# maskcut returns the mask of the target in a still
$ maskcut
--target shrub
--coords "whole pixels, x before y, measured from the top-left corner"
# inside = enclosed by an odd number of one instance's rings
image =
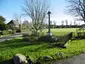
[[[8,28],[8,26],[6,24],[2,23],[0,23],[0,29],[1,31],[9,29]]]
[[[22,36],[24,41],[26,41],[33,42],[38,40],[38,37],[34,35],[29,35],[28,33],[24,33],[23,36]]]
[[[29,41],[30,43],[29,37],[23,37],[24,42],[25,41]]]
[[[16,32],[16,30],[12,30],[12,34],[15,34]]]
[[[12,34],[12,30],[3,30],[5,31],[0,31],[0,35],[5,35]]]
[[[12,30],[9,29],[8,32],[8,34],[12,34]]]
[[[39,37],[30,35],[29,38],[30,41],[33,42],[38,40],[38,38]]]
[[[62,59],[65,58],[65,54],[63,52],[59,52],[56,54],[54,55],[57,56],[58,59]]]
[[[37,40],[39,41],[43,42],[41,41],[46,42],[57,42],[57,37],[55,36],[51,36],[45,35],[47,36],[42,36]]]
[[[4,30],[3,32],[2,30],[2,35],[8,35],[9,33],[9,31],[8,30]]]
[[[19,29],[16,30],[17,34],[18,33],[22,31]]]
[[[22,37],[28,37],[30,35],[27,33],[23,33]]]
[[[27,33],[23,33],[23,35],[22,36],[24,41],[30,41],[28,36],[30,35]]]
[[[0,31],[0,35],[2,35],[2,31]]]
[[[77,32],[77,38],[85,38],[85,32]]]

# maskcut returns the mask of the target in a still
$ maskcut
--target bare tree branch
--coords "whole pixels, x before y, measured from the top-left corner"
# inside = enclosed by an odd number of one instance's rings
[[[32,30],[33,28],[36,33],[37,33],[37,31],[41,30],[43,27],[44,22],[48,8],[48,5],[46,1],[48,0],[26,0],[25,3],[25,7],[24,5],[23,9],[26,15],[30,17],[32,20]]]
[[[85,23],[85,5],[83,1],[84,0],[67,0],[70,4],[68,8],[70,9],[68,9],[70,13],[73,13],[71,14],[77,17],[81,17],[79,18],[82,19]]]

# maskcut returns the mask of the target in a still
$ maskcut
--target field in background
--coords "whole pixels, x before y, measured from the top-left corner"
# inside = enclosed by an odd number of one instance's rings
[[[75,32],[77,31],[75,30],[79,28],[54,28],[53,30],[53,28],[51,29],[52,35],[61,36],[71,32]],[[46,35],[48,31],[48,29],[43,29],[44,34]],[[30,31],[28,30],[23,30],[23,32],[25,32],[28,33],[26,32],[30,33]]]
[[[77,28],[54,28],[56,29],[51,29],[51,32],[53,35],[60,36],[64,35],[68,33],[73,32],[75,33]],[[44,29],[45,35],[48,31],[48,29]]]

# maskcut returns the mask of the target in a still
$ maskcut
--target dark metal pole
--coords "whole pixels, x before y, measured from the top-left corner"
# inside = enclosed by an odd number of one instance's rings
[[[50,36],[50,16],[51,12],[49,10],[47,14],[48,14],[48,25],[49,23],[48,29],[48,33]]]

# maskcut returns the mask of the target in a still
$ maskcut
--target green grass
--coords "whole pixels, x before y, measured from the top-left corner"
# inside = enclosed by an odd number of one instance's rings
[[[59,57],[55,55],[59,52],[63,52],[64,54],[64,58],[70,57],[76,55],[77,55],[83,52],[84,54],[85,52],[85,40],[84,39],[80,40],[74,40],[69,42],[67,48],[66,49],[60,48],[55,45],[55,43],[51,43],[39,42],[32,42],[34,43],[25,42],[21,39],[23,38],[17,38],[9,41],[1,42],[0,45],[0,62],[8,60],[12,58],[15,54],[20,53],[26,55],[24,56],[29,56],[34,60],[32,61],[36,61],[39,57],[48,56],[50,56],[54,58],[55,59],[59,59]],[[63,35],[65,33],[74,32],[75,32],[75,29],[71,28],[72,29],[68,29],[64,28],[66,29],[61,30],[63,29],[53,29],[51,30],[53,34],[58,35],[59,33],[59,35]],[[63,34],[60,34],[60,32],[64,33]],[[0,64],[2,64],[1,62]],[[8,64],[10,64],[9,62]]]
[[[58,58],[58,57],[53,55],[57,54],[59,52],[63,52],[65,54],[65,58],[68,57],[69,57],[80,54],[82,52],[84,52],[85,54],[85,40],[75,40],[68,43],[68,47],[65,49],[61,48],[57,48],[59,47],[52,45],[54,44],[48,43],[42,43],[44,42],[40,43],[35,42],[35,44],[33,43],[30,44],[29,42],[22,42],[22,40],[18,39],[20,40],[16,39],[14,40],[8,41],[1,43],[0,44],[0,61],[8,60],[12,58],[15,54],[20,53],[25,55],[26,56],[31,56],[29,57],[33,58],[34,62],[35,61],[40,57],[42,57],[46,55],[53,56],[54,56],[54,58]]]
[[[51,29],[51,33],[54,35],[59,36],[64,35],[68,33],[73,32],[75,33],[76,32],[76,28],[57,28],[55,29]],[[48,29],[45,29],[44,31],[46,35],[46,32],[48,32]]]

